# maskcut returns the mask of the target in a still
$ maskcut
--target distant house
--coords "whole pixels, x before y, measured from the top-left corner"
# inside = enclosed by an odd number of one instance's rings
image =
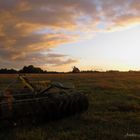
[[[79,73],[80,71],[78,68],[74,66],[72,72],[75,73]]]

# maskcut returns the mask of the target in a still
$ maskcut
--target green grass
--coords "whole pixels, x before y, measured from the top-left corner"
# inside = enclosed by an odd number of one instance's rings
[[[30,125],[26,126],[22,126],[4,130],[4,131],[0,132],[0,140],[135,140],[140,139],[140,73],[95,73],[91,74],[60,74],[32,75],[28,75],[29,79],[34,81],[43,80],[49,80],[67,83],[71,83],[80,91],[87,95],[89,100],[90,105],[88,111],[81,115],[77,115],[57,121],[53,122],[46,123],[36,126],[32,126]],[[16,77],[16,75],[0,75],[0,80],[1,90],[8,84],[12,81],[12,79]]]

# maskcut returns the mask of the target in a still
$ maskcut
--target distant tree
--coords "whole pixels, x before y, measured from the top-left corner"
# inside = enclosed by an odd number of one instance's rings
[[[23,73],[44,73],[44,72],[41,68],[37,67],[32,66],[34,65],[28,65],[30,66],[25,66],[18,72]],[[46,72],[46,71],[45,70],[45,72]]]
[[[83,70],[85,71],[81,71],[81,73],[99,73],[101,71],[93,70],[95,71],[91,70]]]
[[[10,69],[9,72],[9,73],[13,73],[13,74],[18,72],[18,71],[14,69]]]
[[[0,68],[0,73],[3,74],[13,74],[17,73],[17,71],[13,69],[2,68],[1,70]]]
[[[109,70],[105,72],[112,73],[117,73],[121,71],[118,70]]]
[[[75,73],[79,73],[80,72],[79,68],[78,68],[74,66],[72,72]]]

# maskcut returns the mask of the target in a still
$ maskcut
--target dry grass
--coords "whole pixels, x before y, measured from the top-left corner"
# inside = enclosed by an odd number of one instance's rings
[[[3,130],[5,131],[0,132],[0,140],[7,140],[11,139],[16,140],[73,140],[94,140],[92,139],[101,140],[128,140],[133,139],[135,140],[140,139],[140,73],[94,73],[92,74],[54,74],[28,75],[29,78],[34,81],[41,80],[49,80],[67,83],[73,83],[77,89],[84,93],[88,96],[90,104],[89,110],[82,115],[78,115],[58,121],[36,126],[31,125],[19,127],[18,128]],[[12,79],[16,77],[16,75],[0,75],[0,82],[1,90],[5,86],[12,81]],[[126,134],[136,134],[132,137]]]

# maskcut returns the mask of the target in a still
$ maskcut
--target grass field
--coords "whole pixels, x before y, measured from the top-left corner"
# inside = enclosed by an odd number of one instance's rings
[[[93,73],[91,74],[58,74],[32,75],[28,75],[29,79],[34,81],[41,80],[49,80],[67,83],[71,83],[79,90],[88,96],[89,101],[90,105],[88,111],[80,115],[76,115],[59,121],[51,122],[44,124],[36,126],[31,126],[31,125],[12,128],[13,129],[6,129],[0,132],[0,140],[135,140],[140,139],[140,73]],[[16,75],[0,75],[0,88],[1,90],[5,87],[16,78]]]

